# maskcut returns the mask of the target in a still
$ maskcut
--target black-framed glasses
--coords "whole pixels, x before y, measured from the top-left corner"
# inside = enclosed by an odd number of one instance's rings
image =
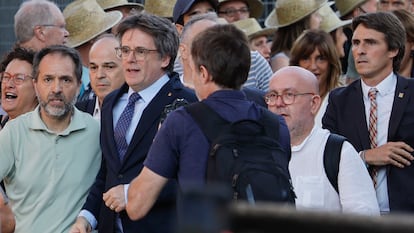
[[[299,93],[285,92],[281,94],[279,94],[275,92],[270,92],[265,95],[265,100],[266,104],[271,105],[272,105],[276,104],[277,98],[280,97],[285,105],[290,105],[294,103],[295,101],[295,97],[297,96],[312,95],[316,95],[313,93],[309,93],[311,92],[305,93]]]
[[[23,84],[26,79],[30,79],[33,78],[29,75],[24,74],[20,73],[13,74],[13,75],[7,72],[2,72],[1,75],[1,82],[4,83],[8,83],[11,79],[15,85],[19,85]]]
[[[245,7],[238,9],[230,8],[222,11],[218,11],[218,14],[224,14],[229,17],[234,17],[237,13],[244,14],[250,13],[249,12],[249,8]]]
[[[144,60],[146,57],[148,53],[154,52],[158,52],[158,50],[154,49],[149,49],[141,47],[137,47],[133,49],[127,46],[123,46],[121,47],[117,47],[115,48],[116,52],[116,55],[120,58],[127,58],[133,50],[135,58],[139,60]]]

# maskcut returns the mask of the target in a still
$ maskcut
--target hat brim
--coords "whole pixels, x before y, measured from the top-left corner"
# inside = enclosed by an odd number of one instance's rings
[[[267,28],[263,29],[248,36],[249,40],[251,40],[258,37],[264,36],[269,37],[267,36],[272,36],[277,30],[277,28]]]
[[[69,35],[68,41],[67,41],[66,45],[73,48],[77,47],[83,44],[110,29],[118,23],[120,22],[123,16],[121,12],[119,11],[111,11],[109,12],[105,12],[105,16],[104,21],[101,28],[85,28],[84,33],[75,36]]]
[[[139,10],[143,10],[144,8],[145,7],[141,4],[137,3],[124,3],[118,4],[120,3],[116,4],[115,4],[107,6],[104,8],[102,9],[107,10],[109,10],[113,8],[119,7],[123,7],[126,6],[124,7],[138,8]]]
[[[342,13],[340,10],[338,10],[340,15],[340,17],[346,16],[348,14],[354,9],[359,6],[365,3],[368,0],[363,0],[355,2],[349,6],[347,7],[349,8],[345,9]]]
[[[274,8],[265,20],[265,23],[264,23],[266,27],[276,27],[280,28],[283,27],[288,26],[297,22],[301,20],[307,16],[313,13],[319,9],[326,4],[327,4],[327,0],[315,0],[317,3],[315,8],[310,9],[306,12],[302,13],[300,16],[289,22],[283,23],[279,23],[278,18],[277,20],[276,8]]]
[[[349,25],[352,23],[352,20],[340,20],[342,21],[338,24],[332,26],[332,27],[325,29],[325,31],[329,33],[341,27]]]

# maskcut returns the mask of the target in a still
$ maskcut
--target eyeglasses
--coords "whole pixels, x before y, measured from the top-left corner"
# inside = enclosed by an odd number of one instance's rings
[[[17,73],[13,75],[7,72],[2,72],[1,75],[1,82],[4,83],[8,83],[11,79],[15,85],[19,85],[23,84],[26,79],[29,78],[33,78],[29,75],[18,73]]]
[[[227,9],[223,11],[218,11],[218,14],[224,14],[229,17],[234,17],[237,13],[244,14],[242,15],[249,13],[249,8],[245,7],[244,8],[236,9],[233,8]]]
[[[295,97],[298,96],[310,95],[314,95],[314,93],[295,93],[287,92],[280,94],[279,94],[275,92],[270,92],[265,95],[265,100],[266,104],[271,105],[272,105],[276,104],[277,98],[280,97],[285,105],[290,105],[294,103],[295,101]]]
[[[116,55],[120,58],[127,58],[133,50],[135,58],[139,60],[144,60],[149,52],[157,52],[157,50],[155,49],[148,49],[141,47],[137,47],[134,49],[129,48],[131,47],[125,46],[121,46],[123,47],[119,47],[115,48],[116,52]]]
[[[64,25],[47,24],[42,24],[44,25],[40,25],[38,26],[49,27],[56,27],[62,30],[66,30],[66,25],[62,24]]]

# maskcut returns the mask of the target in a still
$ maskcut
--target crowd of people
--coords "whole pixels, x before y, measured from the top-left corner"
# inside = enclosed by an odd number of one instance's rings
[[[143,4],[119,0],[74,0],[62,10],[51,0],[29,0],[23,2],[14,16],[15,44],[1,61],[0,148],[0,232],[59,232],[82,233],[176,232],[180,218],[180,194],[191,188],[205,186],[210,142],[188,112],[177,103],[189,104],[202,101],[230,123],[243,119],[258,120],[264,111],[277,115],[273,123],[279,125],[278,140],[289,162],[288,168],[296,197],[294,206],[298,211],[305,210],[376,216],[398,213],[414,213],[414,166],[414,14],[414,0],[276,0],[272,12],[265,17],[264,26],[259,23],[264,7],[262,0],[146,0]],[[340,153],[336,188],[332,185],[324,169],[324,155],[328,139],[333,133],[345,137]]]

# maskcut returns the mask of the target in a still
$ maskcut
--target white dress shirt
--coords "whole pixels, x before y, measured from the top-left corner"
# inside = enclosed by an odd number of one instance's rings
[[[377,145],[380,146],[386,144],[387,142],[389,122],[393,104],[397,79],[395,75],[392,73],[375,87],[378,90],[376,98],[377,104]],[[386,169],[387,168],[383,167],[378,170],[376,191],[381,213],[387,213],[390,211],[389,207],[389,203],[387,183]],[[362,89],[363,95],[363,99],[365,107],[365,111],[367,126],[369,125],[370,101],[368,95],[369,89],[373,87],[367,86],[362,80],[361,82]]]
[[[308,136],[300,145],[292,146],[292,156],[289,164],[289,168],[295,192],[297,196],[296,205],[297,209],[351,213],[369,215],[379,215],[379,209],[372,181],[363,162],[356,151],[348,141],[344,142],[341,153],[341,157],[338,178],[339,195],[329,181],[325,172],[323,162],[323,157],[325,146],[320,146],[326,144],[330,132],[315,125],[311,132]]]

